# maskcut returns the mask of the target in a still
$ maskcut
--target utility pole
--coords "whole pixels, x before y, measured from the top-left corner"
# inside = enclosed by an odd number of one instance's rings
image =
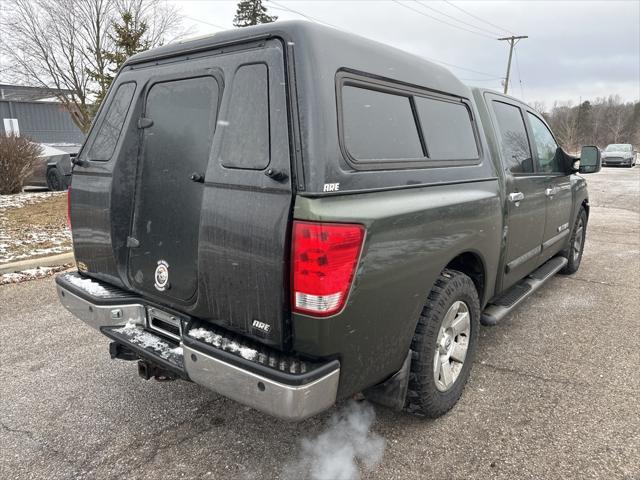
[[[509,53],[508,62],[504,87],[504,94],[507,94],[510,76],[510,72],[511,64],[512,60],[513,50],[515,46],[519,40],[528,38],[528,36],[514,36],[499,38],[498,41],[508,41],[510,45],[510,49]]]

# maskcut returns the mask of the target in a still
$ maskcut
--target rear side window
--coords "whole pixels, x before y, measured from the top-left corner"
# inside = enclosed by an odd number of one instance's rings
[[[120,85],[117,90],[109,106],[102,123],[100,126],[87,157],[91,160],[106,161],[112,157],[114,151],[124,124],[133,96],[135,89],[135,83],[129,82]]]
[[[500,142],[503,160],[505,167],[513,173],[533,173],[533,164],[531,152],[524,122],[520,109],[518,107],[501,102],[493,101],[492,103],[494,112],[497,120],[500,136]]]
[[[345,146],[350,155],[356,160],[362,161],[419,159],[424,157],[416,123],[409,97],[395,94],[350,86],[343,86],[342,91],[343,125]]]
[[[224,129],[220,158],[222,165],[229,168],[261,170],[267,167],[270,162],[270,137],[269,98],[268,71],[266,64],[242,65],[237,71],[233,79],[227,113],[227,118],[218,122],[218,127]]]
[[[439,160],[466,160],[477,159],[479,154],[469,112],[465,104],[420,97],[415,97],[415,102],[427,150],[427,155],[430,159]]]

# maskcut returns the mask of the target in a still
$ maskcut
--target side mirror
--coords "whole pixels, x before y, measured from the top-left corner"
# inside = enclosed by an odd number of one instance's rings
[[[580,155],[578,172],[583,174],[596,173],[601,170],[601,154],[599,149],[595,146],[583,146]]]

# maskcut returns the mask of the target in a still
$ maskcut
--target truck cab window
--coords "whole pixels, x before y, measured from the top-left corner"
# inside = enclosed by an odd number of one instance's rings
[[[501,102],[493,101],[492,103],[494,112],[497,120],[500,137],[500,142],[502,157],[506,168],[512,173],[533,173],[533,162],[523,117],[518,107]]]
[[[89,160],[109,161],[112,156],[117,143],[128,111],[132,100],[135,89],[135,83],[129,82],[119,86],[109,106],[104,119],[97,133],[88,155]]]
[[[558,146],[549,130],[543,122],[535,115],[528,113],[528,116],[531,127],[533,139],[537,152],[537,158],[538,170],[541,172],[562,172],[560,159],[558,155]]]

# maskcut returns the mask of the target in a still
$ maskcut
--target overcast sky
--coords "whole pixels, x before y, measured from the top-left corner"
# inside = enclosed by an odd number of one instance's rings
[[[505,74],[508,52],[507,42],[499,42],[495,38],[513,34],[530,36],[517,44],[509,93],[528,102],[543,101],[549,108],[554,101],[579,101],[618,93],[625,101],[637,101],[640,97],[640,0],[614,1],[577,1],[532,0],[516,1],[446,0],[281,0],[262,2],[281,20],[305,18],[286,9],[295,10],[320,22],[325,22],[341,29],[387,43],[421,56],[458,66],[449,68],[468,83],[498,89]],[[232,27],[237,2],[221,0],[177,0],[173,1],[186,17],[194,35],[201,35]]]

